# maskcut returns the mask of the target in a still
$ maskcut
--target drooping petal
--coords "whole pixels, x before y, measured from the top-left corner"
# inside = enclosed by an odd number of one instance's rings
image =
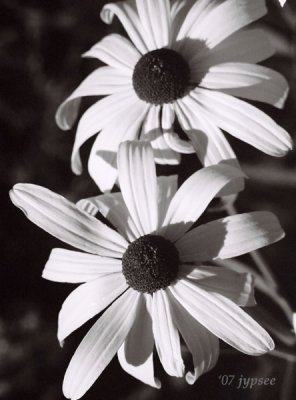
[[[153,352],[154,342],[152,328],[152,322],[149,309],[149,305],[151,302],[151,295],[145,295],[140,297],[138,313],[141,317],[136,319],[125,341],[118,352],[118,359],[123,369],[128,373],[146,384],[156,388],[160,388],[161,384],[159,380],[154,377]]]
[[[149,49],[151,50],[168,46],[170,42],[170,4],[169,0],[161,0],[163,1],[155,0],[146,1],[140,0],[136,0],[137,9],[143,30],[149,38],[153,46],[154,47]]]
[[[58,331],[58,339],[61,343],[73,332],[93,317],[102,311],[108,306],[120,295],[128,288],[126,281],[122,273],[118,272],[119,273],[108,274],[100,276],[95,280],[81,285],[72,292],[66,299],[63,304],[59,314]]]
[[[228,0],[221,2],[211,2],[213,3],[204,14],[199,17],[198,21],[194,21],[186,36],[192,39],[197,39],[201,41],[205,41],[207,47],[212,48],[237,31],[265,15],[267,11],[265,0]],[[210,2],[206,0],[206,4]],[[203,3],[202,1],[197,3]],[[185,26],[186,21],[184,23]]]
[[[168,296],[165,291],[161,289],[153,293],[152,302],[152,325],[156,348],[163,367],[168,374],[172,376],[180,377],[184,376],[185,369],[181,353],[180,340],[178,331],[172,318],[172,314]]]
[[[158,210],[157,197],[158,199],[156,172],[152,148],[149,143],[139,142],[125,142],[120,145],[118,156],[119,181],[121,190],[125,203],[134,222],[140,234],[143,235],[151,233],[157,228],[159,219],[158,214]]]
[[[194,371],[187,372],[186,377],[187,383],[194,384],[199,377],[210,370],[215,366],[219,356],[219,339],[215,336],[195,319],[188,313],[174,297],[168,289],[168,293],[172,306],[173,314],[176,325],[193,357]]]
[[[287,81],[282,75],[275,71],[266,67],[252,64],[233,62],[235,63],[226,63],[216,65],[210,68],[199,84],[199,86],[209,89],[220,89],[229,94],[236,96],[264,102],[275,106],[279,108],[283,107],[288,94],[289,88]]]
[[[234,136],[270,155],[278,157],[283,156],[292,148],[292,140],[288,133],[264,113],[255,107],[245,102],[227,94],[200,88],[196,88],[190,94],[201,106],[208,117],[217,125]]]
[[[100,41],[93,46],[90,50],[83,54],[84,57],[90,57],[97,58],[108,65],[117,69],[125,76],[129,77],[128,83],[132,84],[132,76],[134,67],[141,56],[141,55],[129,40],[118,34],[112,34],[105,37]]]
[[[187,278],[203,289],[212,292],[221,294],[231,300],[236,304],[240,306],[252,306],[256,304],[254,296],[254,277],[249,273],[238,273],[224,267],[198,266],[188,273]],[[180,273],[184,269],[186,272],[186,266],[180,268]]]
[[[39,186],[31,184],[16,184],[10,193],[12,202],[24,212],[27,218],[46,231],[57,238],[81,250],[91,253],[111,257],[121,257],[128,245],[127,241],[118,233],[93,217],[77,208],[74,204],[70,202],[61,196],[49,190]]]
[[[222,259],[235,257],[263,247],[275,242],[284,237],[284,233],[276,216],[269,212],[253,212],[251,213],[240,214],[216,220],[200,226],[187,233],[175,243],[179,252],[180,258],[183,262],[202,262],[218,258]]]
[[[201,169],[195,173],[185,181],[173,197],[166,214],[163,224],[163,228],[160,230],[163,235],[172,241],[175,241],[183,235],[202,214],[210,202],[223,187],[233,180],[244,176],[241,170],[227,165],[220,164]]]
[[[65,397],[75,400],[81,398],[97,379],[112,359],[122,344],[130,330],[137,315],[137,307],[140,294],[130,289],[114,302],[93,326],[86,335],[74,354],[66,372],[63,384],[63,390]]]
[[[124,141],[131,140],[135,140],[139,134],[140,128],[149,107],[149,105],[139,100],[134,102],[131,109],[125,109],[119,114],[117,118],[104,128],[97,137],[92,147],[88,162],[88,169],[89,173],[102,192],[110,191],[113,187],[118,176],[117,165],[117,155],[119,144]]]
[[[170,203],[177,190],[178,186],[178,176],[176,175],[172,175],[168,176],[161,176],[157,178],[158,186],[158,210],[159,216],[158,229],[161,228],[163,221]]]
[[[128,90],[132,90],[132,82],[130,77],[124,74],[119,70],[109,67],[100,67],[92,72],[59,107],[56,113],[56,122],[59,127],[64,130],[71,129],[77,117],[81,98],[87,96],[99,96],[113,94],[120,92],[125,92]]]
[[[176,152],[183,154],[191,154],[195,153],[195,150],[191,142],[181,139],[179,135],[177,133],[173,132],[164,132],[163,136],[167,144],[170,148]]]
[[[96,279],[99,276],[103,274],[108,274],[119,272],[121,271],[121,260],[107,257],[103,257],[96,255],[83,253],[59,248],[55,248],[51,252],[50,256],[43,270],[42,277],[48,280],[59,282],[78,283],[85,282]]]
[[[91,204],[93,208],[102,214],[107,220],[111,222],[122,235],[124,237],[130,242],[132,242],[141,236],[137,229],[137,228],[132,219],[126,206],[121,193],[119,191],[118,193],[114,193],[97,196],[91,198],[85,199],[79,202],[80,206],[83,204]],[[85,207],[91,208],[91,206],[87,206]]]
[[[90,107],[86,111],[81,118],[78,125],[74,144],[71,159],[72,170],[76,174],[81,174],[82,170],[82,166],[79,151],[82,145],[95,134],[99,132],[107,126],[114,124],[120,125],[121,118],[122,114],[127,114],[127,110],[132,109],[137,99],[131,90],[111,95],[100,100]],[[141,104],[140,100],[136,103]]]
[[[241,352],[252,355],[260,355],[272,350],[274,346],[273,340],[263,328],[237,305],[230,300],[217,293],[211,293],[200,288],[192,283],[188,279],[183,279],[170,288],[171,292],[181,304],[192,316],[195,319],[211,332],[218,337]]]
[[[142,26],[137,11],[136,4],[134,0],[122,1],[115,3],[109,3],[105,5],[102,9],[101,14],[101,18],[106,24],[111,24],[115,15],[118,18],[132,41],[138,50],[143,54],[147,53],[150,50],[152,50],[150,41],[148,36],[146,32],[143,32]]]

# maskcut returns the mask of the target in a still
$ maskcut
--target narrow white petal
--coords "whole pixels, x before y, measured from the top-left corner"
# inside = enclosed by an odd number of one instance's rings
[[[180,332],[187,346],[193,357],[194,372],[189,371],[186,375],[186,381],[190,384],[194,384],[199,377],[210,370],[215,366],[219,356],[219,339],[214,335],[189,314],[168,290],[168,292],[172,305],[174,320],[178,329]]]
[[[149,105],[138,99],[132,104],[130,109],[124,109],[110,124],[105,127],[97,137],[92,147],[88,163],[88,169],[89,173],[102,192],[110,191],[113,187],[118,176],[117,165],[117,154],[120,142],[130,140],[135,140],[139,133],[141,125],[147,112]]]
[[[168,131],[172,131],[174,122],[175,120],[175,113],[174,108],[172,104],[163,104],[162,107],[161,128],[162,126],[163,131],[170,130]]]
[[[273,340],[261,326],[246,313],[230,300],[217,293],[210,293],[198,287],[185,278],[181,281],[178,281],[170,290],[176,298],[182,305],[194,318],[215,335],[241,352],[252,355],[260,355],[272,350],[274,346]]]
[[[131,85],[131,79],[133,72],[134,67],[141,55],[138,51],[132,44],[129,40],[118,34],[112,34],[105,37],[99,42],[94,45],[90,50],[83,54],[84,57],[92,57],[97,58],[107,64],[119,70],[124,75],[128,76]]]
[[[103,274],[119,272],[121,271],[121,260],[107,257],[103,257],[96,255],[83,253],[59,248],[55,248],[51,252],[50,256],[43,270],[42,277],[49,280],[59,282],[77,283],[90,281],[95,279],[99,276]]]
[[[108,67],[101,67],[92,72],[59,107],[55,116],[57,125],[62,129],[65,130],[71,129],[77,117],[81,97],[90,96],[99,96],[113,94],[119,92],[124,92],[128,90],[132,90],[132,84],[131,77],[125,75],[119,70],[106,66]]]
[[[111,24],[115,15],[118,18],[132,41],[141,54],[144,54],[151,50],[148,45],[152,45],[148,42],[147,44],[147,34],[143,32],[143,29],[138,15],[135,1],[123,1],[115,3],[109,3],[105,5],[102,9],[101,14],[101,18],[106,24]]]
[[[158,207],[159,219],[158,228],[161,228],[163,221],[170,203],[177,190],[178,186],[178,176],[176,175],[172,175],[168,176],[161,176],[157,178],[158,186]]]
[[[252,306],[256,304],[254,296],[254,277],[248,273],[238,273],[224,267],[198,266],[187,275],[187,278],[194,282],[195,281],[198,286],[207,291],[221,294],[231,300],[236,304],[240,306]],[[180,271],[182,271],[181,267]]]
[[[190,141],[186,141],[180,138],[180,137],[177,133],[173,132],[164,132],[164,137],[166,141],[168,146],[173,150],[182,154],[190,154],[195,153],[195,149]]]
[[[165,47],[169,45],[170,41],[169,32],[170,34],[170,4],[169,0],[152,0],[146,1],[140,0],[136,0],[137,8],[142,27],[142,29],[146,32],[146,36],[149,37],[151,43],[153,47],[149,48],[149,50],[153,50],[159,48]]]
[[[235,257],[263,247],[275,242],[284,237],[284,233],[276,216],[269,212],[253,212],[251,213],[240,214],[213,221],[195,228],[183,236],[176,244],[180,255],[180,259],[184,262],[200,262],[218,258],[222,259]]]
[[[156,348],[161,362],[165,370],[170,376],[183,377],[185,369],[181,353],[180,341],[179,334],[172,317],[171,307],[169,303],[169,299],[165,291],[161,289],[153,294],[152,303],[152,311],[153,333],[154,335]]]
[[[227,89],[223,92],[236,96],[264,102],[275,106],[279,108],[283,107],[288,94],[289,88],[287,81],[282,75],[275,71],[266,67],[252,64],[233,62],[235,63],[227,63],[216,65],[210,68],[199,84],[200,87],[211,89]]]
[[[278,157],[284,156],[292,147],[292,140],[288,133],[264,113],[255,107],[250,105],[245,102],[234,97],[226,94],[200,88],[196,88],[190,95],[201,105],[208,118],[209,118],[217,125],[234,136],[270,155]]]
[[[204,211],[210,202],[222,188],[234,179],[242,178],[243,174],[241,170],[226,165],[220,164],[221,165],[211,166],[200,170],[195,173],[185,181],[173,197],[166,214],[161,232],[170,240],[175,241],[181,237],[192,225],[200,216]]]
[[[128,290],[118,299],[114,302],[93,326],[86,335],[74,354],[71,360],[65,375],[63,386],[63,390],[65,397],[76,400],[82,397],[93,384],[112,359],[124,341],[136,317],[139,294],[132,290]]]
[[[57,238],[81,250],[103,256],[116,257],[120,257],[125,251],[128,245],[127,241],[118,233],[93,217],[77,208],[74,204],[70,202],[61,196],[49,190],[39,186],[31,184],[16,184],[10,193],[12,202],[24,212],[27,218],[46,231]]]
[[[132,218],[138,230],[141,235],[149,234],[157,228],[159,219],[158,215],[157,192],[157,183],[155,166],[152,148],[149,143],[139,142],[126,142],[120,145],[118,156],[119,181],[122,194],[127,207]]]
[[[61,343],[73,332],[93,317],[102,311],[108,306],[120,295],[128,288],[126,281],[122,273],[118,272],[99,276],[98,278],[90,282],[81,285],[72,292],[66,299],[63,304],[59,314],[58,327],[58,339]]]
[[[196,21],[186,35],[192,39],[198,39],[205,42],[207,47],[212,48],[231,35],[240,29],[260,18],[266,14],[267,10],[265,0],[227,0],[214,7],[212,6],[211,10],[207,14],[203,16],[202,20]]]
[[[153,337],[151,316],[147,308],[148,304],[145,304],[151,302],[151,295],[145,295],[140,297],[138,313],[140,317],[136,319],[125,341],[118,352],[118,359],[123,369],[128,373],[146,384],[156,388],[160,388],[161,384],[159,380],[154,377],[153,353],[154,341]]]
[[[118,125],[122,114],[127,114],[127,111],[135,104],[137,99],[132,90],[129,90],[124,92],[111,95],[100,100],[91,106],[83,115],[80,120],[78,125],[74,144],[71,159],[72,170],[76,174],[81,174],[82,170],[81,160],[80,158],[79,151],[82,145],[95,134],[98,133],[107,126],[117,123]]]
[[[176,39],[180,30],[180,29],[183,24],[185,19],[189,13],[190,8],[196,3],[196,0],[171,0],[171,18],[172,22],[171,27],[171,36],[172,46],[174,47],[177,43],[176,44]]]

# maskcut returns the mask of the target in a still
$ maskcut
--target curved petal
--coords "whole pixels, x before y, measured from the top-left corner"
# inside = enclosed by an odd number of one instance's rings
[[[152,49],[151,43],[147,42],[147,35],[143,33],[142,26],[137,12],[135,0],[129,0],[127,1],[122,1],[115,3],[109,3],[105,5],[102,9],[101,14],[101,18],[106,24],[111,24],[115,15],[120,21],[129,36],[131,40],[139,51],[143,54],[147,53],[148,51]]]
[[[236,304],[240,306],[252,306],[256,304],[254,296],[254,277],[249,273],[238,273],[224,267],[198,266],[191,271],[186,277],[203,289],[211,292],[218,293],[231,300]],[[182,271],[182,266],[179,271]]]
[[[236,168],[221,164],[201,169],[195,173],[185,181],[173,197],[168,209],[163,223],[163,227],[160,231],[163,235],[172,241],[177,241],[192,225],[200,216],[204,211],[210,202],[223,187],[234,179],[243,177],[242,171]]]
[[[219,356],[219,339],[210,332],[187,312],[168,290],[168,294],[172,305],[173,314],[176,325],[193,357],[194,372],[189,371],[186,375],[186,382],[193,385],[199,377],[210,370],[215,366]]]
[[[275,106],[279,108],[283,108],[285,102],[289,91],[289,86],[285,78],[277,72],[269,68],[252,64],[233,62],[235,63],[227,63],[216,65],[210,68],[199,84],[199,86],[209,89],[220,89],[229,94],[236,96],[264,102]]]
[[[161,385],[160,381],[154,377],[153,353],[154,341],[153,337],[151,316],[146,303],[151,303],[151,295],[145,295],[140,297],[138,313],[142,317],[135,320],[133,325],[123,344],[118,352],[118,359],[123,369],[128,373],[146,384],[159,389]]]
[[[128,90],[132,90],[132,83],[131,78],[125,75],[120,71],[107,66],[98,68],[91,73],[58,108],[55,116],[57,125],[62,129],[65,130],[71,129],[77,117],[81,98],[87,96],[99,96],[113,94],[120,92],[125,92]]]
[[[128,82],[132,84],[131,80],[133,72],[134,67],[141,56],[141,55],[128,39],[118,34],[110,34],[94,45],[90,50],[83,54],[84,57],[90,57],[97,58],[103,62],[117,69],[124,75],[129,77]]]
[[[140,234],[143,235],[151,233],[157,228],[159,219],[158,215],[157,192],[157,183],[155,166],[153,158],[153,152],[150,144],[142,142],[126,142],[121,144],[118,154],[118,159],[119,181],[121,190],[125,203],[134,222]]]
[[[57,238],[81,250],[103,256],[116,257],[121,257],[128,245],[127,241],[118,233],[93,217],[77,208],[74,204],[62,197],[49,190],[39,186],[31,184],[16,184],[10,193],[12,202],[24,212],[27,218],[46,231]]]
[[[128,286],[122,273],[118,272],[119,273],[108,274],[100,276],[95,280],[81,285],[72,292],[66,299],[63,304],[59,314],[58,327],[58,340],[62,343],[73,332],[108,306],[129,287]]]
[[[48,280],[59,282],[77,283],[86,282],[97,278],[103,274],[110,274],[118,272],[121,272],[122,267],[121,260],[113,258],[101,257],[97,255],[82,253],[64,249],[56,248],[51,251],[50,256],[43,270],[42,277]]]
[[[156,348],[161,362],[165,370],[169,375],[179,377],[184,376],[185,368],[181,353],[180,340],[178,331],[173,320],[168,296],[165,291],[161,289],[154,293],[152,299],[152,325]]]
[[[228,0],[218,3],[217,7],[212,6],[199,21],[195,21],[189,30],[186,36],[192,39],[198,39],[206,43],[207,47],[212,48],[231,35],[240,29],[253,22],[265,15],[267,11],[265,0]]]
[[[275,215],[269,212],[254,212],[235,215],[213,221],[193,229],[176,242],[176,246],[179,252],[180,258],[182,262],[202,262],[218,258],[222,259],[235,257],[241,255],[268,245],[277,241],[284,237],[284,233]]]
[[[73,356],[66,372],[63,384],[63,391],[66,398],[73,399],[77,399],[81,398],[97,379],[112,359],[122,344],[130,330],[137,315],[137,307],[140,294],[132,290],[128,290],[110,306],[100,319],[94,324],[82,341]]]
[[[180,138],[180,137],[177,133],[173,132],[164,132],[164,140],[165,138],[167,144],[170,148],[176,152],[183,154],[190,154],[195,153],[195,149],[190,141],[186,141]]]
[[[170,41],[170,21],[171,23],[170,14],[170,4],[169,0],[161,0],[163,1],[155,0],[146,1],[140,0],[136,0],[137,8],[142,27],[153,44],[153,49],[165,47],[169,45]]]
[[[130,140],[135,140],[139,134],[140,128],[148,109],[149,105],[141,101],[137,100],[130,106],[132,107],[128,110],[125,108],[110,124],[105,127],[97,137],[92,147],[88,163],[88,167],[89,173],[102,192],[110,191],[113,187],[118,176],[117,165],[117,154],[120,142]]]
[[[171,21],[172,19],[171,28],[171,35],[172,47],[174,47],[177,36],[181,27],[191,8],[196,2],[196,0],[171,0]]]
[[[195,319],[215,335],[241,352],[252,355],[260,355],[265,353],[274,349],[274,344],[272,339],[266,331],[254,320],[249,315],[243,311],[235,304],[220,294],[210,293],[198,287],[185,278],[170,288],[171,292],[181,304],[192,316]]]
[[[196,88],[190,94],[202,107],[208,118],[221,128],[228,132],[235,137],[245,142],[270,155],[278,157],[284,156],[292,147],[292,139],[286,131],[278,125],[267,115],[255,107],[250,105],[243,101],[226,94],[200,88]]]
[[[178,186],[178,176],[176,175],[172,175],[168,176],[161,176],[157,178],[158,188],[158,210],[159,216],[158,229],[161,228],[163,221],[170,203],[177,190]]]
[[[100,100],[91,106],[83,115],[80,120],[78,125],[74,144],[71,159],[71,163],[72,169],[75,174],[81,174],[82,170],[82,166],[79,151],[82,145],[95,134],[99,132],[107,126],[114,124],[120,125],[120,120],[122,113],[127,114],[127,110],[128,110],[135,105],[137,99],[140,105],[141,101],[133,95],[133,91],[130,90],[111,95]]]

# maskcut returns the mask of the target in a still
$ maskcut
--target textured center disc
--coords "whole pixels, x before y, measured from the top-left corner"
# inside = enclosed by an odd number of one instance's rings
[[[134,69],[133,76],[133,87],[139,98],[149,103],[160,105],[166,103],[170,103],[177,99],[183,97],[186,93],[187,95],[190,78],[190,70],[188,64],[180,54],[173,50],[165,48],[161,48],[147,53],[139,59]]]
[[[176,279],[178,273],[179,255],[177,250],[173,243],[163,237],[155,235],[145,235],[130,244],[123,256],[122,262],[123,274],[129,286],[140,292],[152,293],[160,289],[165,288],[170,285],[172,281]]]

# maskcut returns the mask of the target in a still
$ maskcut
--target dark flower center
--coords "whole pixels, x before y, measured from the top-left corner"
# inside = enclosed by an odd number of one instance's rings
[[[160,289],[165,288],[170,285],[172,281],[176,279],[178,273],[179,255],[177,250],[173,243],[163,237],[155,235],[144,235],[129,245],[122,259],[122,271],[129,286],[140,292],[152,293]]]
[[[173,50],[165,48],[161,48],[147,53],[141,57],[135,66],[132,79],[133,79],[133,87],[139,98],[149,103],[160,105],[166,103],[170,103],[179,98],[183,97],[188,91],[190,76],[190,70],[188,64],[180,54]]]

